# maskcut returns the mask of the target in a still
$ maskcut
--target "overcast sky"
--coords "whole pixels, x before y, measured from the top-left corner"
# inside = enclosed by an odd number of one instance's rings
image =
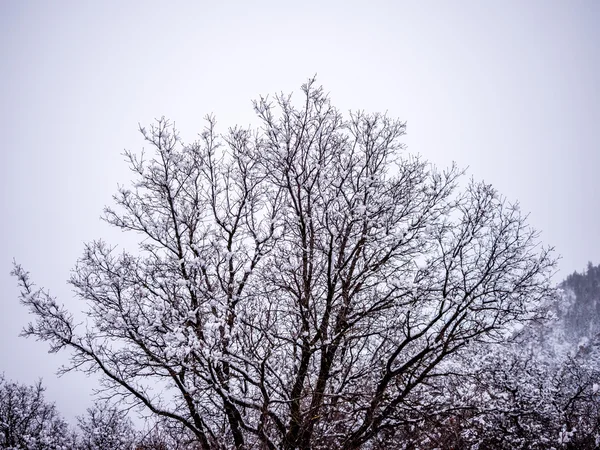
[[[74,299],[66,281],[86,242],[101,237],[116,243],[124,239],[98,220],[104,205],[109,204],[118,184],[131,179],[121,153],[143,147],[136,127],[163,115],[175,120],[183,138],[190,142],[200,130],[204,114],[214,112],[223,130],[232,125],[252,123],[251,100],[262,94],[296,90],[314,73],[340,110],[384,111],[407,122],[407,148],[443,168],[453,161],[469,169],[469,176],[489,182],[511,200],[519,200],[546,244],[555,246],[561,256],[560,276],[585,268],[587,261],[600,262],[600,80],[600,1],[479,1],[299,2],[217,1],[42,1],[0,0],[0,177],[1,187],[0,280],[2,299],[0,314],[0,373],[29,384],[41,376],[48,387],[47,396],[70,421],[89,406],[93,383],[80,374],[53,375],[66,356],[46,354],[46,344],[17,337],[28,316],[18,303],[16,283],[9,275],[13,256],[30,271],[34,280],[76,311],[85,307]]]

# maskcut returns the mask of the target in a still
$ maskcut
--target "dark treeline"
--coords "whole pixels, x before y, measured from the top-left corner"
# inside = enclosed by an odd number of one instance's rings
[[[561,283],[561,288],[565,290],[568,296],[563,307],[560,311],[566,333],[570,339],[575,340],[583,338],[590,338],[600,333],[600,266],[594,266],[590,261],[585,272],[581,273],[576,272],[568,276],[565,281]]]

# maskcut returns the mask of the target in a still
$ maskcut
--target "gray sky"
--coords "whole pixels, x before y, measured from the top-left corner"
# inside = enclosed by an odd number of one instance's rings
[[[15,280],[8,276],[13,256],[27,268],[38,285],[46,287],[71,309],[80,310],[84,307],[74,300],[66,280],[86,241],[102,237],[117,244],[123,237],[98,220],[104,205],[109,203],[118,183],[131,179],[120,152],[143,147],[136,127],[163,115],[175,120],[185,141],[194,140],[206,113],[215,112],[223,131],[232,124],[246,125],[253,120],[250,100],[261,94],[295,90],[315,72],[338,108],[383,111],[408,122],[407,150],[419,153],[442,168],[455,161],[477,179],[483,179],[530,213],[530,223],[543,232],[542,239],[561,253],[561,276],[584,268],[588,260],[600,263],[600,206],[597,173],[600,169],[600,1],[553,1],[325,2],[264,2],[41,1],[7,0],[0,2],[0,99],[1,187],[0,280],[3,304],[0,316],[0,370],[9,378],[31,383],[41,376],[48,387],[47,395],[70,421],[89,406],[92,383],[79,373],[57,379],[54,373],[66,356],[48,355],[46,344],[16,337],[29,318],[18,302]]]

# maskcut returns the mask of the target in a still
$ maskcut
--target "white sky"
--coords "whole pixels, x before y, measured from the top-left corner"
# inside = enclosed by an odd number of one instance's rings
[[[13,256],[30,271],[35,282],[48,288],[72,309],[81,310],[65,282],[86,241],[102,237],[116,243],[123,238],[98,220],[103,207],[110,202],[118,182],[127,183],[130,177],[121,155],[124,148],[139,149],[143,145],[136,126],[163,115],[175,120],[185,140],[192,140],[202,127],[202,116],[214,111],[224,131],[228,126],[252,122],[251,100],[262,94],[295,90],[315,72],[338,108],[383,111],[408,122],[407,151],[419,153],[442,168],[455,161],[477,179],[484,179],[531,214],[530,223],[543,232],[542,239],[562,254],[561,276],[585,267],[587,261],[600,262],[600,201],[597,174],[600,169],[600,1],[530,1],[316,2],[264,2],[40,1],[6,0],[0,2],[0,177],[1,187],[0,280],[3,304],[0,314],[0,370],[9,378],[31,383],[41,376],[48,387],[47,396],[69,420],[89,407],[92,382],[75,373],[57,379],[54,374],[64,357],[46,354],[46,344],[16,337],[29,318],[17,300],[16,281],[9,276]]]

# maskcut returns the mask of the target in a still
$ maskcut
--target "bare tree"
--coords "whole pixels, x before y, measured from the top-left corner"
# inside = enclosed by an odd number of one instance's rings
[[[106,208],[106,221],[123,230],[137,232],[142,237],[139,254],[119,253],[101,240],[88,245],[70,281],[79,297],[88,303],[89,324],[81,331],[70,314],[43,290],[36,290],[20,265],[14,268],[22,289],[22,301],[38,318],[23,332],[49,342],[52,350],[71,349],[73,368],[101,373],[106,392],[147,407],[152,413],[179,422],[190,430],[203,448],[357,448],[389,436],[405,420],[414,395],[449,370],[444,362],[468,343],[501,338],[512,323],[529,319],[539,299],[547,293],[553,260],[548,249],[539,248],[537,232],[528,226],[517,205],[509,203],[488,185],[471,181],[463,191],[458,188],[462,172],[455,167],[439,172],[418,157],[403,154],[400,141],[406,124],[380,114],[353,113],[345,120],[313,80],[303,86],[303,105],[296,106],[289,95],[261,98],[253,104],[262,124],[258,130],[234,128],[223,136],[217,134],[212,116],[197,142],[185,145],[168,119],[140,131],[152,150],[150,155],[125,152],[136,178],[131,188],[122,187],[114,198],[118,209]]]

